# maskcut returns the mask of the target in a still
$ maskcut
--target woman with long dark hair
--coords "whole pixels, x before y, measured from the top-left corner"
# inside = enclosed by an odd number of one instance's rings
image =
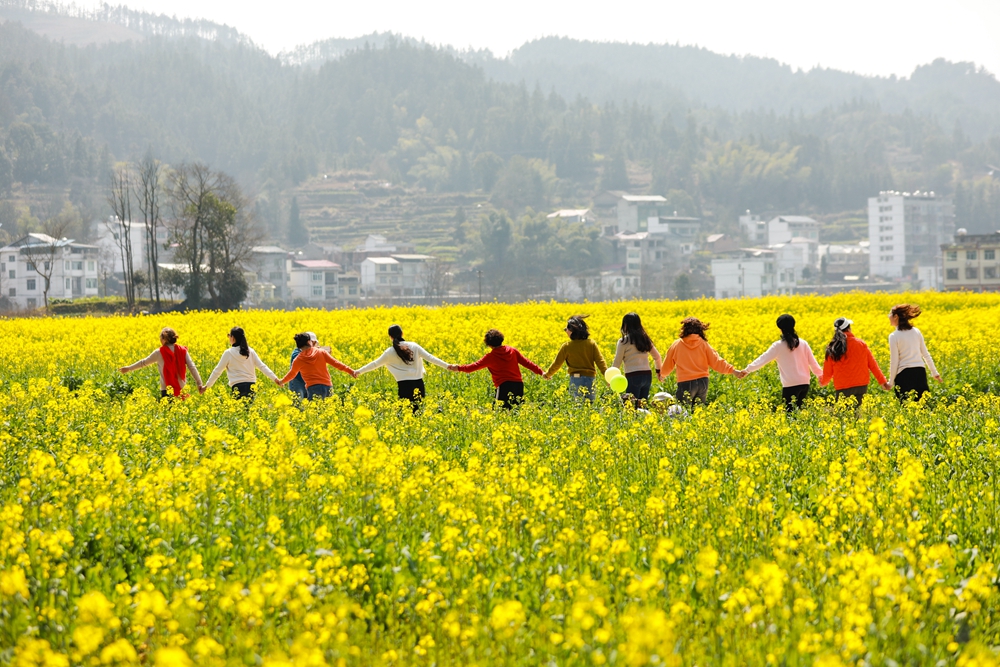
[[[378,358],[358,369],[355,373],[355,377],[383,366],[387,368],[397,382],[398,398],[410,401],[415,412],[420,401],[426,394],[424,379],[425,372],[423,360],[445,369],[449,369],[449,364],[436,357],[414,342],[405,340],[400,326],[394,323],[387,331],[392,344]]]
[[[693,317],[682,319],[679,337],[669,348],[659,374],[660,382],[676,368],[677,374],[677,403],[688,403],[693,407],[695,403],[707,403],[710,369],[722,374],[732,374],[741,379],[744,373],[735,369],[732,365],[721,357],[707,341],[706,331],[710,328],[710,324]]]
[[[640,316],[633,311],[623,316],[620,332],[621,336],[617,343],[615,356],[611,366],[619,368],[627,379],[628,384],[623,401],[628,396],[636,408],[642,407],[648,398],[652,382],[652,372],[650,368],[650,357],[658,376],[662,362],[661,356],[642,324]]]
[[[229,347],[222,355],[218,363],[211,373],[204,387],[200,387],[199,391],[203,393],[214,385],[224,370],[227,374],[229,387],[234,397],[239,399],[246,398],[253,400],[256,377],[256,370],[260,370],[264,375],[274,382],[278,381],[276,374],[262,361],[254,350],[249,347],[244,329],[235,325],[228,334]]]
[[[566,363],[569,376],[569,389],[571,395],[593,401],[594,393],[593,384],[596,376],[595,367],[603,374],[608,368],[599,347],[590,338],[589,328],[585,321],[586,315],[574,315],[568,319],[564,331],[569,339],[560,348],[554,361],[543,375],[544,379],[549,379]]]
[[[908,304],[899,304],[892,308],[888,317],[895,330],[889,335],[890,361],[889,384],[894,387],[898,399],[902,402],[912,394],[918,401],[928,389],[927,368],[936,381],[942,381],[920,331],[912,326],[911,320],[919,316],[922,312],[919,306]]]
[[[186,398],[181,392],[186,383],[186,372],[190,371],[198,386],[201,387],[201,379],[196,366],[188,353],[186,348],[178,344],[178,333],[170,327],[164,327],[161,331],[159,339],[161,346],[146,357],[130,365],[119,368],[120,373],[125,374],[153,364],[157,364],[159,371],[160,398],[171,397]],[[167,393],[168,386],[172,393]]]
[[[868,389],[869,373],[875,377],[882,389],[889,390],[889,385],[866,343],[854,336],[851,330],[852,320],[841,317],[834,321],[834,332],[831,340],[826,349],[826,355],[820,380],[821,386],[826,386],[832,380],[834,385],[835,393],[838,400],[844,398],[855,403],[855,413],[859,408]]]
[[[782,314],[777,319],[776,324],[781,333],[780,338],[766,351],[744,369],[744,373],[748,374],[756,371],[773,361],[777,364],[782,385],[782,394],[786,410],[791,411],[802,406],[810,387],[810,371],[818,377],[822,377],[822,371],[807,341],[799,337],[795,329],[795,320],[792,315]]]

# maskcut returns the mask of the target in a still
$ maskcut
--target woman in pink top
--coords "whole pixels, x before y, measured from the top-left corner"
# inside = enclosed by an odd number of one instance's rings
[[[777,318],[777,326],[781,332],[781,338],[772,344],[770,348],[744,369],[747,374],[758,370],[773,361],[777,363],[786,411],[801,407],[810,387],[810,371],[818,377],[822,377],[822,369],[816,360],[808,343],[796,334],[794,317],[786,313]]]

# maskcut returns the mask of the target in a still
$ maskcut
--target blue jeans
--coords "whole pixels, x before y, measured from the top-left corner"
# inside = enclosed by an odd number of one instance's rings
[[[593,385],[595,377],[589,376],[577,376],[571,375],[569,381],[569,392],[571,396],[578,397],[583,397],[592,402],[594,397]]]
[[[329,397],[331,392],[332,387],[327,385],[312,385],[307,387],[308,398],[309,400],[320,399],[324,399]]]

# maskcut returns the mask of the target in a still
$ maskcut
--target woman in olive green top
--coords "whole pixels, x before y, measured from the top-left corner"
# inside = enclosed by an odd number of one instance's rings
[[[592,402],[594,393],[593,386],[595,375],[595,367],[603,374],[608,368],[599,347],[589,339],[589,328],[584,320],[585,316],[575,315],[568,320],[565,330],[570,339],[560,349],[555,359],[543,377],[549,380],[565,362],[570,376],[570,394],[574,396],[583,396]]]

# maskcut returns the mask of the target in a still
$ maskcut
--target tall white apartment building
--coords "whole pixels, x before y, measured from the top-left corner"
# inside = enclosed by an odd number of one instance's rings
[[[870,251],[870,275],[888,278],[920,277],[932,274],[941,275],[941,246],[954,240],[955,224],[953,204],[951,198],[939,197],[932,192],[905,192],[883,191],[876,197],[870,197],[868,201],[868,212]]]

